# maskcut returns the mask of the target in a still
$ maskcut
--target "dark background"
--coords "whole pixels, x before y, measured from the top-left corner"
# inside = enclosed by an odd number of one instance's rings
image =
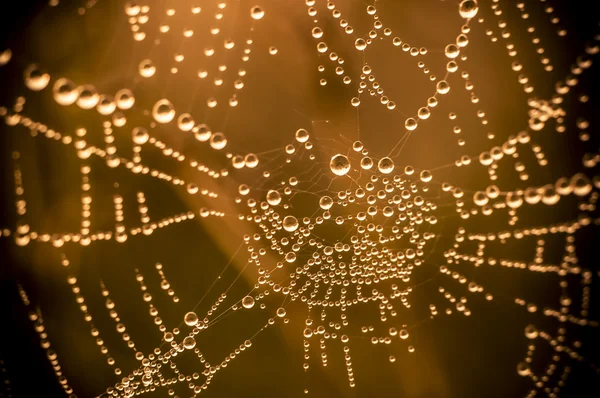
[[[60,131],[71,132],[79,125],[88,126],[88,140],[101,144],[101,118],[74,106],[63,108],[52,101],[51,86],[40,93],[29,93],[22,82],[22,71],[31,61],[42,64],[54,78],[65,76],[80,84],[92,83],[103,93],[129,87],[136,93],[136,105],[124,128],[114,130],[126,149],[130,128],[150,121],[142,112],[163,96],[171,99],[179,112],[191,111],[196,118],[227,134],[232,152],[259,152],[291,143],[295,129],[306,127],[314,138],[323,171],[331,154],[348,151],[348,142],[360,138],[375,156],[383,156],[401,138],[404,114],[411,115],[432,94],[431,85],[411,57],[387,43],[376,43],[366,57],[400,111],[391,113],[363,94],[359,115],[350,105],[362,60],[322,4],[318,14],[329,45],[346,60],[344,67],[355,82],[345,87],[332,71],[330,60],[319,60],[310,31],[313,25],[303,3],[264,1],[265,19],[253,24],[253,51],[238,108],[230,112],[225,103],[232,91],[229,85],[215,92],[209,82],[199,82],[194,71],[206,61],[201,53],[206,45],[208,19],[194,22],[194,42],[182,44],[179,36],[165,35],[159,47],[151,48],[157,25],[170,5],[178,9],[177,22],[170,23],[173,31],[190,23],[180,2],[159,1],[151,6],[151,19],[145,27],[148,36],[142,44],[132,41],[121,2],[106,0],[88,9],[83,1],[50,8],[45,2],[15,1],[0,14],[0,45],[13,50],[12,62],[0,68],[0,105],[11,107],[17,95],[27,96],[24,113]],[[482,223],[458,220],[448,208],[439,226],[440,242],[415,281],[428,281],[413,291],[414,311],[398,322],[410,324],[415,353],[409,354],[403,344],[373,346],[367,339],[355,338],[351,345],[357,388],[348,388],[340,342],[328,344],[329,366],[322,369],[314,349],[309,373],[302,370],[302,333],[306,310],[297,303],[288,308],[290,324],[269,328],[253,339],[253,346],[216,375],[205,395],[212,397],[301,397],[305,388],[315,397],[523,397],[532,382],[516,374],[516,366],[524,357],[528,346],[522,330],[530,322],[555,335],[557,324],[539,313],[532,315],[513,303],[515,296],[557,309],[559,293],[557,276],[496,267],[476,269],[461,264],[461,272],[478,279],[496,298],[492,303],[468,294],[472,317],[440,315],[434,322],[426,320],[429,302],[445,308],[436,287],[443,286],[461,296],[465,288],[436,273],[444,250],[451,246],[457,225],[466,225],[469,232],[508,230],[505,217],[497,215]],[[60,251],[38,242],[19,249],[10,238],[0,238],[1,357],[12,397],[58,396],[62,393],[17,293],[17,281],[25,287],[33,304],[41,308],[51,343],[70,383],[79,397],[93,397],[118,381],[100,353],[66,283],[67,270],[60,266],[59,252],[67,253],[102,338],[126,375],[136,365],[104,309],[98,282],[102,277],[129,332],[139,348],[148,353],[162,338],[151,320],[135,279],[135,267],[143,273],[161,317],[171,329],[204,295],[236,249],[245,230],[233,218],[197,220],[165,228],[148,237],[130,237],[126,243],[100,242],[85,248],[69,243]],[[490,146],[473,113],[484,108],[498,142],[527,127],[527,104],[501,39],[493,44],[485,37],[485,29],[500,30],[489,22],[472,24],[466,66],[481,102],[477,106],[470,104],[460,76],[451,76],[452,92],[441,100],[431,119],[421,124],[395,160],[397,165],[433,169],[453,163],[462,153],[446,114],[456,112],[468,143],[465,153],[474,156]],[[60,144],[4,126],[0,127],[1,195],[0,227],[14,229],[15,219],[11,151],[20,150],[30,226],[39,231],[75,231],[79,222],[79,159]],[[501,3],[513,42],[539,97],[547,99],[598,27],[592,1],[555,1],[552,5],[569,35],[559,39],[538,1],[526,1],[534,25],[556,70],[544,72],[512,0]],[[598,149],[595,125],[597,72],[592,68],[566,98],[568,132],[559,136],[551,127],[533,137],[549,158],[549,166],[542,170],[524,156],[531,178],[527,183],[519,182],[506,164],[498,184],[509,188],[548,183],[582,169],[581,154]],[[134,193],[144,190],[152,220],[215,203],[185,196],[168,184],[106,167],[97,159],[92,159],[92,229],[112,229],[112,193],[124,195],[126,226],[139,225]],[[376,3],[384,22],[404,41],[429,48],[426,63],[440,78],[445,44],[452,42],[462,23],[455,1],[388,0]],[[263,325],[277,304],[267,309],[236,313],[199,335],[198,347],[215,364]],[[573,368],[561,397],[597,397],[600,393],[600,381],[590,365],[598,362],[597,328],[569,328],[568,341],[582,340],[583,364],[560,360]],[[179,131],[172,124],[152,132],[169,144],[219,169],[227,162]],[[521,225],[545,225],[574,219],[576,202],[565,197],[557,207],[537,206],[519,213]],[[488,184],[485,169],[474,165],[469,168],[445,168],[433,173],[436,181],[447,181],[473,191]],[[229,4],[222,28],[228,35],[244,40],[250,35],[249,3]],[[589,228],[576,235],[579,264],[598,272],[597,228]],[[499,246],[489,256],[532,261],[535,239]],[[363,1],[345,1],[338,5],[359,33],[369,27]],[[245,263],[241,254],[202,304],[199,315],[232,283]],[[199,175],[199,181],[232,198],[237,181],[248,182],[258,178],[252,173],[238,173],[219,186]],[[160,289],[154,264],[159,261],[181,301],[174,305]],[[230,301],[244,296],[257,276],[247,271],[228,293]],[[137,64],[148,56],[160,66],[156,77],[145,81],[137,76]],[[590,120],[592,141],[584,147],[578,140],[574,121],[580,115]],[[563,239],[547,238],[547,262],[560,262]],[[376,308],[366,308],[350,325],[355,329],[366,322],[379,327]],[[150,151],[143,159],[170,172],[180,172],[175,164]],[[534,371],[542,373],[550,350],[539,342],[534,359]],[[179,50],[187,57],[176,77],[162,72],[173,65],[172,55]],[[593,278],[590,319],[598,319],[597,272]],[[175,361],[184,369],[200,370],[199,364],[183,356]],[[327,87],[320,87],[316,66],[326,64]],[[480,16],[492,20],[488,1],[480,1]],[[216,94],[220,107],[209,111],[204,100]],[[232,72],[241,66],[238,55],[225,61]],[[214,4],[202,4],[202,19],[214,12]],[[589,104],[576,103],[578,92],[591,95]],[[569,280],[574,300],[579,292],[578,278]],[[190,396],[184,382],[175,387],[180,396]],[[267,53],[272,44],[280,50],[275,57]],[[150,396],[167,396],[165,387]],[[388,363],[388,355],[396,355],[396,363]]]

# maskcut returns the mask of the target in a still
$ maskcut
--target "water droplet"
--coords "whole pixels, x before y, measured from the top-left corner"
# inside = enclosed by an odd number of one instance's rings
[[[50,75],[42,70],[37,64],[30,64],[24,72],[25,85],[32,91],[40,91],[47,87],[50,80]]]
[[[154,119],[158,122],[163,124],[171,122],[175,116],[175,110],[173,104],[169,100],[165,99],[160,99],[162,100],[157,101],[153,107],[152,111],[152,115]]]
[[[74,104],[78,97],[78,93],[77,88],[73,82],[65,78],[59,78],[55,83],[53,87],[53,96],[56,102],[61,105],[66,106]]]
[[[309,136],[308,132],[304,129],[298,129],[295,134],[295,137],[298,142],[303,143],[307,142],[309,138]]]
[[[293,232],[299,227],[299,223],[296,217],[292,216],[286,216],[283,220],[283,228],[288,232]]]
[[[281,196],[279,192],[275,190],[269,190],[266,196],[267,204],[268,202],[271,206],[275,206],[278,205],[281,201]]]
[[[194,348],[196,346],[196,342],[194,338],[190,336],[186,336],[188,337],[184,338],[183,343],[184,348],[189,350]]]
[[[151,60],[147,59],[140,62],[139,67],[138,69],[141,76],[147,78],[151,77],[155,74],[156,70],[156,68],[154,64]]]
[[[430,182],[432,179],[432,173],[426,170],[422,170],[420,174],[420,178],[422,182]]]
[[[247,309],[249,309],[253,307],[255,303],[255,299],[251,296],[245,296],[242,300],[242,306]]]
[[[393,160],[388,157],[384,157],[379,160],[378,165],[378,170],[383,174],[389,174],[393,171],[395,166]]]
[[[196,313],[194,312],[187,312],[184,317],[184,321],[187,326],[194,326],[198,324],[199,320],[199,319]]]
[[[115,95],[115,100],[118,108],[124,110],[131,109],[135,102],[135,98],[131,90],[125,88],[118,91]]]
[[[357,50],[362,51],[366,49],[367,45],[366,41],[364,39],[360,38],[357,38],[355,42],[355,46]]]
[[[373,167],[374,163],[373,159],[367,156],[366,156],[362,158],[360,164],[361,168],[365,170],[369,170]]]
[[[529,339],[533,339],[537,338],[539,333],[537,329],[534,325],[528,325],[525,329],[525,336]]]
[[[252,19],[257,20],[259,20],[263,18],[265,13],[264,12],[260,6],[255,6],[251,8],[251,15]]]
[[[215,132],[217,133],[213,133],[210,137],[210,145],[213,149],[220,150],[226,147],[227,141],[224,134],[219,132]]]
[[[329,210],[333,205],[333,201],[331,197],[327,196],[324,196],[320,198],[319,205],[323,210]]]
[[[477,15],[478,11],[478,6],[477,1],[473,0],[462,0],[459,6],[459,12],[461,17],[465,19],[469,19],[473,18]]]
[[[93,108],[98,104],[100,97],[95,87],[89,84],[81,86],[77,89],[78,91],[78,97],[76,102],[79,107],[83,109],[89,109]]]
[[[337,154],[332,157],[330,163],[330,168],[333,173],[338,176],[342,176],[346,174],[350,171],[351,166],[349,160],[346,156],[341,154]]]
[[[11,59],[12,57],[12,51],[9,49],[4,49],[6,50],[0,51],[0,66],[6,65]]]
[[[132,138],[135,144],[139,145],[143,145],[144,144],[148,141],[149,137],[148,131],[145,128],[141,127],[135,127],[132,131]]]

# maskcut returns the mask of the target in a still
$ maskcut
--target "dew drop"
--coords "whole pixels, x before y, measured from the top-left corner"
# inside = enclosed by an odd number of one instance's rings
[[[242,300],[242,306],[247,309],[248,309],[252,308],[255,304],[255,299],[251,296],[245,296]]]
[[[220,150],[226,147],[227,141],[224,134],[219,132],[215,132],[217,133],[213,133],[210,137],[210,145],[213,149]]]
[[[459,12],[461,17],[465,19],[469,19],[474,18],[477,14],[479,9],[478,6],[477,1],[473,0],[462,0],[459,6]]]
[[[132,131],[132,138],[135,144],[139,145],[143,145],[144,144],[148,141],[149,137],[148,131],[145,128],[141,127],[135,127]]]
[[[364,39],[360,38],[357,38],[355,42],[355,48],[360,51],[362,51],[366,49],[367,45],[366,41]]]
[[[155,74],[156,70],[156,68],[154,64],[151,60],[147,59],[146,59],[142,61],[141,61],[138,68],[139,72],[141,76],[147,78],[151,77]]]
[[[296,141],[303,143],[307,142],[309,138],[309,136],[308,132],[304,129],[298,129],[295,134]]]
[[[350,171],[351,166],[349,160],[346,156],[341,154],[337,154],[332,157],[330,161],[330,168],[333,173],[338,176],[342,176],[346,174]]]
[[[30,90],[35,91],[40,91],[47,87],[50,80],[50,75],[42,70],[37,64],[32,64],[26,68],[24,72],[24,76],[25,84]]]
[[[135,98],[131,90],[125,88],[120,90],[115,94],[115,98],[117,106],[120,109],[126,110],[132,108],[135,102]]]
[[[283,228],[288,232],[294,232],[299,227],[299,223],[296,217],[292,216],[286,216],[283,220]]]
[[[194,348],[196,346],[196,342],[194,338],[190,336],[186,336],[188,337],[184,338],[183,343],[184,348],[189,350]]]
[[[4,49],[6,50],[0,51],[0,66],[6,65],[11,59],[12,57],[12,51],[9,49]]]
[[[267,203],[272,206],[275,206],[281,203],[281,196],[279,192],[275,190],[269,190],[266,196]]]
[[[174,118],[175,114],[175,110],[173,104],[169,100],[165,99],[160,99],[162,100],[157,101],[153,107],[152,112],[153,119],[162,124],[170,123]]]
[[[81,86],[77,89],[78,91],[78,97],[76,102],[79,107],[83,109],[92,109],[98,104],[100,97],[95,87],[89,84]]]
[[[374,163],[373,159],[370,157],[366,156],[362,158],[360,164],[361,168],[365,170],[369,170],[373,167]]]
[[[198,324],[199,320],[199,319],[196,313],[194,312],[187,312],[184,317],[184,321],[187,326],[194,326]]]
[[[528,325],[525,329],[525,336],[529,339],[533,339],[537,338],[539,333],[537,329],[534,325]]]
[[[331,197],[328,196],[324,196],[320,198],[319,203],[320,208],[324,210],[329,210],[333,205],[333,201]]]
[[[384,157],[379,160],[378,165],[378,170],[383,174],[389,174],[393,171],[395,166],[393,160],[388,157]]]
[[[78,97],[78,93],[77,88],[73,82],[65,78],[60,78],[54,83],[53,90],[53,96],[56,102],[61,105],[65,106],[72,105],[76,101]]]
[[[264,12],[260,6],[255,6],[251,8],[251,15],[252,19],[257,20],[261,20],[264,16],[265,13]]]
[[[427,182],[425,183],[432,181],[432,173],[426,170],[422,170],[420,174],[420,180],[423,182]]]

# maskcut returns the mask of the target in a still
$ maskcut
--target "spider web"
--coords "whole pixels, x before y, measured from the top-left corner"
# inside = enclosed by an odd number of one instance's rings
[[[328,395],[311,375],[320,366],[344,384],[336,394],[366,396],[359,383],[377,379],[369,369],[375,357],[391,366],[385,374],[391,380],[429,347],[418,337],[436,327],[448,331],[442,344],[453,345],[453,332],[484,338],[487,332],[468,322],[477,317],[509,339],[494,342],[514,362],[499,374],[519,380],[518,395],[560,397],[569,379],[576,376],[575,385],[597,385],[593,288],[599,276],[593,245],[600,222],[596,208],[600,179],[594,174],[599,157],[589,90],[600,36],[565,42],[570,33],[550,2],[473,1],[417,3],[308,0],[302,4],[229,2],[81,3],[80,7],[52,1],[41,16],[47,21],[31,25],[32,49],[1,51],[2,80],[19,79],[11,104],[1,108],[11,177],[13,211],[1,236],[10,243],[20,300],[59,385],[67,396],[78,394],[76,384],[102,386],[94,394],[114,397],[141,395],[195,396],[210,391],[248,352],[262,350],[260,338],[278,327],[294,337],[302,389],[289,394]],[[55,336],[75,324],[88,340],[82,355],[53,348]],[[57,39],[40,33],[40,25],[63,37],[82,34],[64,46],[90,56],[63,58],[48,45]],[[407,393],[447,397],[450,384],[439,374],[428,391],[406,386]],[[49,290],[76,303],[79,315],[58,326],[67,301],[44,302]],[[77,359],[97,363],[107,363],[91,380],[77,381]],[[391,391],[402,390],[393,380],[378,381]],[[12,395],[8,376],[4,390]]]

